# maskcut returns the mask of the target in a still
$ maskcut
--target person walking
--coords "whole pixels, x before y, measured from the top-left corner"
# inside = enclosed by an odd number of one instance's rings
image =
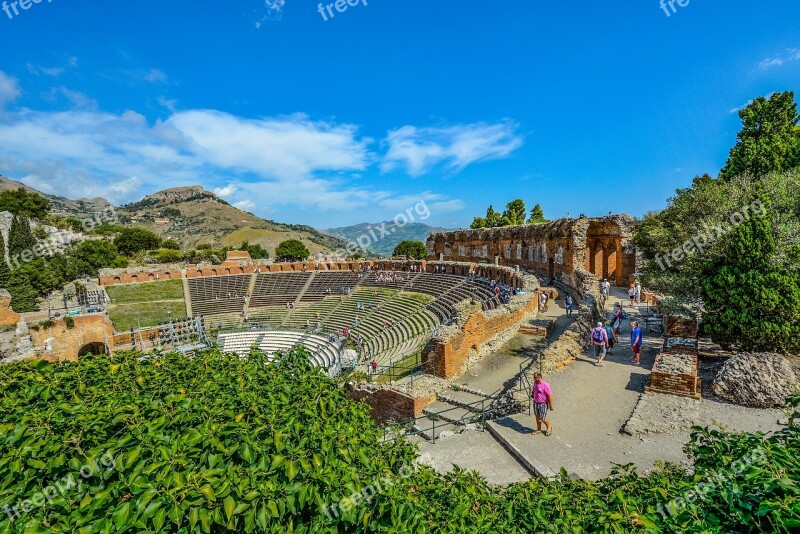
[[[622,320],[625,318],[623,310],[621,304],[617,302],[614,307],[614,318],[613,322],[612,327],[617,334],[621,333],[620,332]]]
[[[534,384],[532,390],[532,394],[534,402],[534,408],[537,426],[537,430],[531,433],[534,435],[538,435],[542,433],[542,423],[546,426],[545,436],[551,436],[552,432],[552,427],[548,418],[548,411],[554,411],[552,390],[550,385],[544,381],[541,373],[538,372],[534,374]]]
[[[565,299],[565,304],[567,316],[570,317],[572,316],[574,302],[571,296],[567,295]]]
[[[618,341],[616,334],[608,321],[606,321],[603,328],[606,332],[608,337],[607,350],[607,355],[612,355],[613,347]]]
[[[606,355],[606,347],[608,343],[608,336],[603,326],[602,322],[598,322],[596,328],[593,329],[591,336],[595,351],[595,355],[598,359],[595,365],[598,366],[604,366],[603,361]]]
[[[632,323],[631,344],[632,350],[634,356],[632,361],[638,366],[642,365],[641,364],[640,359],[641,355],[642,335],[641,329],[639,325],[638,321],[633,321]]]
[[[635,291],[635,301],[637,305],[641,303],[641,292],[642,288],[641,283],[637,280],[634,287]]]
[[[631,285],[628,291],[628,293],[630,301],[630,306],[633,306],[634,304],[636,292],[635,287]]]

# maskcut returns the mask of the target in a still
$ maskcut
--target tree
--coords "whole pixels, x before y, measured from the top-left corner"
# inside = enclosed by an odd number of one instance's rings
[[[72,248],[69,252],[70,256],[74,258],[80,262],[85,274],[95,276],[100,268],[121,268],[126,267],[128,263],[127,259],[119,255],[116,247],[113,242],[105,239],[91,239],[82,242]]]
[[[777,247],[770,218],[766,216],[751,218],[736,228],[726,241],[725,254],[704,263],[701,279],[702,297],[704,305],[703,319],[705,331],[711,336],[712,340],[727,349],[733,348],[750,351],[790,353],[800,351],[800,275],[797,271],[782,267],[776,260]]]
[[[166,239],[168,240],[164,240],[161,244],[161,248],[165,249],[176,250],[181,250],[181,245],[176,240],[172,239]]]
[[[179,262],[183,260],[183,256],[179,251],[172,249],[160,249],[154,254],[153,259],[156,263],[174,263]]]
[[[153,232],[140,228],[124,228],[114,240],[114,244],[120,253],[125,255],[130,256],[138,252],[160,248],[161,239]]]
[[[294,261],[305,260],[311,254],[306,247],[301,241],[295,239],[291,239],[282,242],[277,246],[275,254],[277,259],[283,261]]]
[[[16,190],[7,190],[0,193],[0,211],[8,211],[15,215],[19,215],[39,219],[44,219],[47,215],[51,207],[49,202],[39,194],[20,188]]]
[[[525,220],[527,211],[523,200],[519,199],[515,199],[507,204],[506,209],[503,213],[502,220],[502,225],[505,226],[525,224]]]
[[[244,241],[239,245],[239,250],[247,251],[252,259],[260,259],[269,258],[269,252],[261,245],[256,243],[251,245],[248,241]]]
[[[14,311],[18,313],[38,311],[37,292],[32,286],[24,270],[16,269],[10,276],[7,289],[11,295],[11,306]]]
[[[503,226],[502,215],[494,210],[492,205],[490,205],[487,210],[485,218],[486,223],[486,227],[491,228]]]
[[[7,288],[8,286],[11,272],[8,264],[5,258],[5,240],[0,232],[0,288]]]
[[[759,177],[769,173],[790,169],[800,165],[800,134],[798,109],[794,99],[794,92],[789,91],[781,93],[775,93],[767,99],[760,96],[738,113],[742,121],[742,129],[737,135],[737,142],[730,152],[729,159],[720,174],[721,178],[728,180],[735,176],[747,173]]]
[[[411,257],[415,259],[423,259],[427,253],[426,245],[420,241],[404,240],[396,246],[393,252],[393,256],[397,257],[400,256],[404,256]]]
[[[14,215],[9,232],[9,241],[8,245],[10,259],[26,251],[31,251],[36,244],[36,240],[33,234],[28,217],[21,215]]]
[[[531,210],[529,219],[528,219],[527,223],[530,224],[542,223],[547,222],[540,204],[537,203]]]
[[[485,218],[483,217],[475,217],[472,222],[470,228],[475,229],[485,228],[487,227],[487,223]]]

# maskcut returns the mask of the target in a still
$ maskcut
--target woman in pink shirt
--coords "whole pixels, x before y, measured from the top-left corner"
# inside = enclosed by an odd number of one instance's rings
[[[552,433],[552,427],[548,419],[548,410],[554,410],[553,403],[553,397],[550,385],[544,381],[541,373],[538,372],[534,374],[534,384],[532,390],[532,394],[534,402],[534,406],[537,425],[537,430],[532,433],[533,435],[542,434],[542,422],[546,427],[545,435],[549,437]]]

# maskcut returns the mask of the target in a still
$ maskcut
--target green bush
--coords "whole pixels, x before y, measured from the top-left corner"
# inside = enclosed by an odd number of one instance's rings
[[[157,263],[172,263],[179,262],[183,260],[183,256],[179,250],[169,249],[161,249],[152,254],[152,259]]]
[[[785,428],[768,436],[696,429],[687,448],[696,468],[692,475],[675,466],[660,467],[644,478],[627,465],[617,468],[611,477],[595,482],[570,479],[564,471],[555,480],[537,479],[503,488],[489,485],[477,474],[455,469],[445,476],[422,466],[410,470],[416,452],[405,440],[383,443],[366,404],[353,402],[335,382],[308,365],[308,351],[296,349],[273,360],[258,352],[246,360],[209,351],[190,359],[176,354],[156,354],[141,362],[137,353],[84,357],[77,363],[32,361],[0,366],[0,496],[0,532],[390,532],[394,533],[661,532],[796,532],[800,525],[800,413],[795,409]],[[344,499],[370,494],[351,507]],[[53,498],[40,498],[47,488],[53,488]],[[82,484],[61,484],[71,478]]]

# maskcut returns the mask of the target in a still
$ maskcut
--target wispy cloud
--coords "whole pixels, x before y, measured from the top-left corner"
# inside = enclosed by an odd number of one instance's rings
[[[737,113],[751,105],[754,101],[754,99],[750,99],[744,104],[740,106],[733,108],[729,110],[729,113]],[[768,99],[776,92],[773,91],[764,96]]]
[[[455,172],[459,172],[471,164],[477,162],[504,158],[511,154],[523,144],[523,138],[516,133],[517,125],[512,121],[506,120],[495,124],[477,123],[444,127],[435,127],[421,128],[413,126],[405,126],[389,132],[385,141],[388,149],[381,166],[384,173],[404,166],[410,175],[419,176],[427,173],[441,165]]]
[[[78,57],[70,56],[64,61],[61,66],[48,67],[40,65],[35,65],[29,62],[27,63],[26,67],[29,72],[36,75],[43,75],[53,77],[57,77],[64,73],[67,68],[72,68],[77,67],[78,61]]]
[[[786,49],[786,53],[773,57],[762,60],[758,66],[762,69],[767,69],[775,67],[780,67],[791,62],[800,61],[800,48]]]
[[[16,99],[21,93],[17,79],[9,75],[2,71],[0,71],[0,110],[2,110],[5,104]]]
[[[265,22],[280,20],[283,15],[283,9],[285,5],[285,0],[262,0],[264,3],[264,7],[260,9],[256,10],[257,16],[258,17],[255,23],[256,28],[260,29]]]

